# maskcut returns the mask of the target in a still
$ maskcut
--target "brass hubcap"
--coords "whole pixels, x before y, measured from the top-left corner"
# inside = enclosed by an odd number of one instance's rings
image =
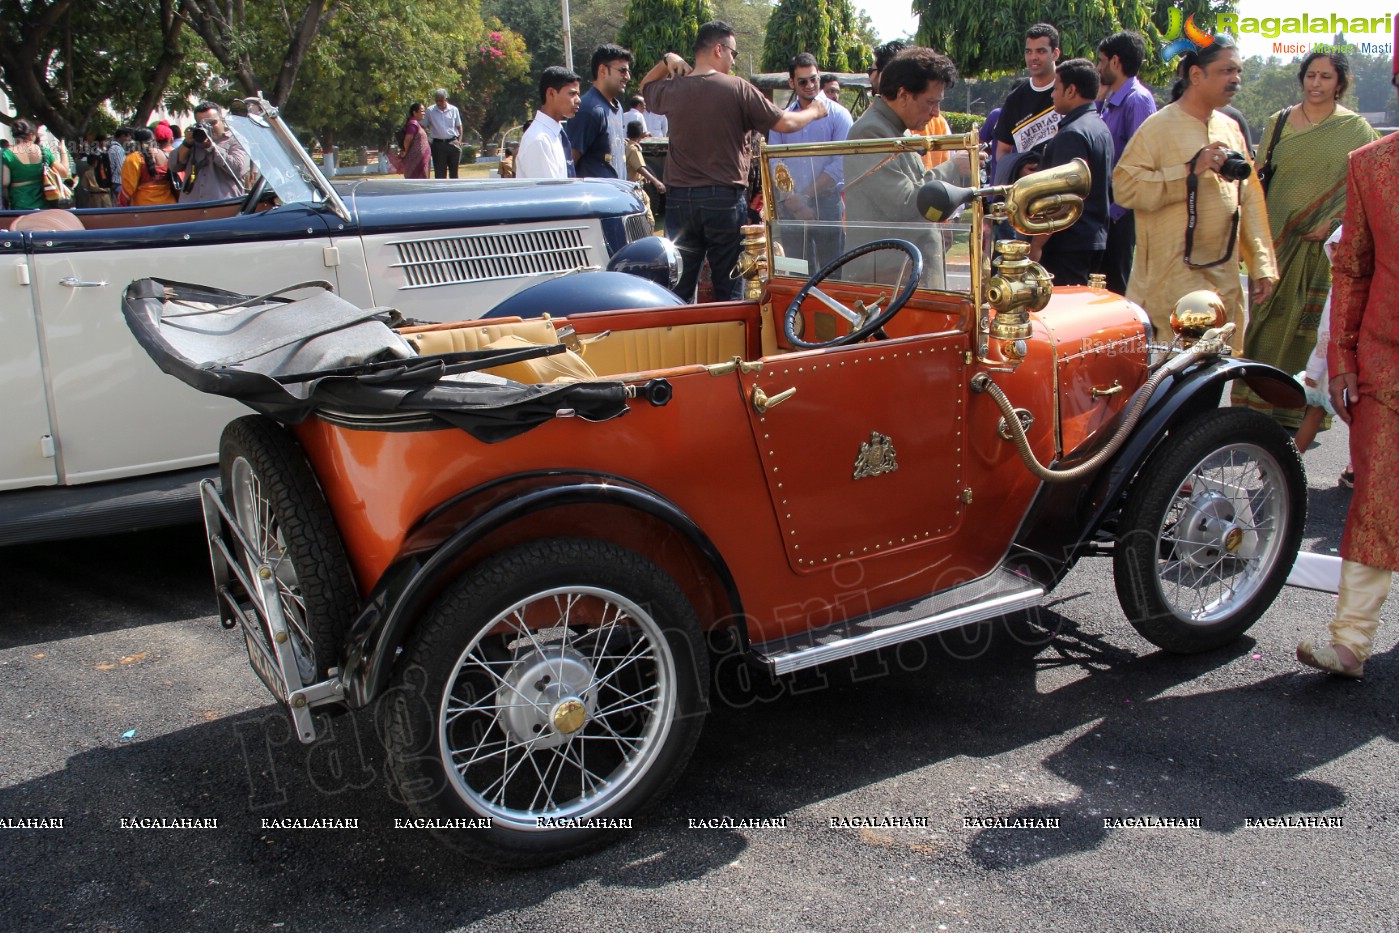
[[[555,730],[562,734],[572,734],[578,731],[586,723],[587,713],[585,705],[576,698],[571,698],[559,704],[552,713],[552,722]]]

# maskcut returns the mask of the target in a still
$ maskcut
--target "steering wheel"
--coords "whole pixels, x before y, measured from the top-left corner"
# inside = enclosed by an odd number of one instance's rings
[[[267,177],[260,174],[239,211],[240,214],[251,214],[255,212],[267,189]]]
[[[924,260],[918,248],[907,240],[889,238],[877,240],[855,247],[834,260],[809,278],[786,309],[783,324],[784,335],[791,346],[802,350],[849,345],[877,332],[904,306],[917,288],[923,274]],[[912,264],[912,273],[898,294],[884,310],[879,310],[877,301],[869,310],[857,301],[857,308],[852,310],[822,291],[818,286],[838,269],[853,260],[870,253],[887,250],[901,251]],[[808,342],[798,335],[796,328],[801,318],[800,308],[809,294],[852,325],[852,332],[823,342]]]

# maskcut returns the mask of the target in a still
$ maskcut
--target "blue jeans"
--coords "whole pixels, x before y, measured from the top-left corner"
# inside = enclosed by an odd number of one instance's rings
[[[741,249],[740,227],[747,222],[747,201],[745,189],[726,186],[672,187],[667,190],[665,225],[681,256],[683,269],[675,292],[686,302],[694,303],[700,271],[705,259],[709,261],[715,301],[738,300],[742,293],[742,283],[731,276]]]

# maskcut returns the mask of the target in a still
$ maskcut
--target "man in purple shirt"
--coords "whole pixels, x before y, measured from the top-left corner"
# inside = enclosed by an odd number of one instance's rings
[[[787,257],[806,259],[810,272],[815,272],[839,256],[843,251],[841,191],[843,187],[843,158],[839,156],[780,158],[776,164],[784,166],[787,172],[778,179],[791,178],[790,191],[780,184],[773,192],[782,229],[781,237]],[[827,100],[828,117],[791,132],[769,131],[768,142],[773,145],[846,140],[854,117],[838,102]],[[801,112],[812,106],[818,96],[820,76],[816,58],[810,53],[802,52],[793,58],[789,66],[789,86],[796,96],[786,111]]]
[[[1157,110],[1153,94],[1136,78],[1145,57],[1145,42],[1137,32],[1123,31],[1108,36],[1098,44],[1098,69],[1101,85],[1098,103],[1100,115],[1110,130],[1114,146],[1113,169],[1131,138],[1143,122]],[[1119,294],[1125,294],[1132,265],[1135,242],[1135,229],[1133,212],[1114,203],[1111,205],[1107,244],[1098,271],[1106,274],[1108,289]]]

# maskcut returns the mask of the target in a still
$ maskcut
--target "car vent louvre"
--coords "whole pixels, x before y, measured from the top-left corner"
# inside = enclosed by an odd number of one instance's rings
[[[654,227],[644,212],[627,215],[624,219],[627,241],[631,242],[652,235]]]
[[[401,288],[409,289],[566,273],[591,265],[591,247],[583,241],[587,226],[477,234],[392,242],[399,260],[391,266],[403,269],[406,282]]]

